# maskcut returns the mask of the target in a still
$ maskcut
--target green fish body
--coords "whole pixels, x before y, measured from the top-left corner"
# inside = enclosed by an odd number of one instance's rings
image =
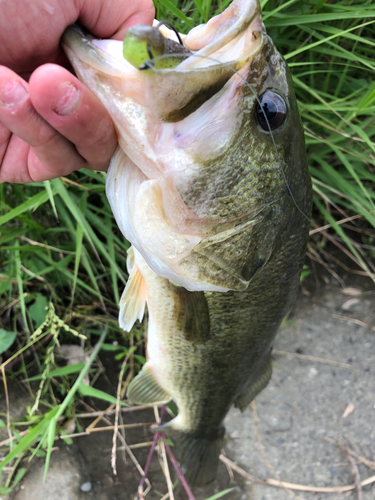
[[[130,277],[120,302],[120,326],[129,331],[137,318],[141,320],[147,303],[149,316],[148,337],[148,362],[129,386],[128,397],[135,403],[152,405],[174,399],[179,409],[178,416],[162,428],[177,444],[187,479],[193,484],[204,484],[214,479],[224,434],[223,421],[232,404],[243,410],[267,384],[271,376],[270,356],[275,335],[295,297],[307,242],[311,207],[311,184],[306,160],[303,131],[288,69],[285,62],[266,33],[261,19],[259,4],[254,0],[235,0],[223,13],[191,32],[184,40],[185,47],[192,53],[176,66],[150,71],[139,70],[123,58],[123,47],[112,41],[96,41],[70,27],[62,39],[67,54],[80,77],[103,102],[112,116],[119,134],[119,147],[112,159],[107,178],[107,194],[120,229],[133,246],[129,253],[128,266]]]
[[[233,403],[242,411],[267,384],[271,377],[272,368],[270,355],[275,334],[280,323],[290,306],[291,294],[296,288],[296,276],[292,273],[282,276],[278,258],[269,264],[270,270],[275,272],[273,281],[266,283],[259,273],[255,280],[253,291],[239,292],[190,292],[157,275],[147,264],[137,250],[131,247],[129,262],[130,277],[120,303],[120,323],[126,330],[131,327],[136,318],[141,319],[147,301],[149,318],[147,340],[148,360],[140,373],[129,386],[128,398],[136,404],[159,404],[174,400],[178,407],[178,416],[160,429],[176,443],[187,481],[193,485],[203,485],[215,478],[220,450],[223,445],[224,430],[223,421]],[[278,293],[284,293],[288,300],[281,301]],[[295,262],[296,256],[291,253],[290,261]]]

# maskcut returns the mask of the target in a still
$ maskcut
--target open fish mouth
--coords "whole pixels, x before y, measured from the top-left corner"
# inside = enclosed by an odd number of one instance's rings
[[[195,27],[186,35],[180,35],[185,48],[191,51],[191,55],[173,69],[153,69],[152,74],[144,74],[144,93],[146,104],[156,119],[169,122],[180,121],[197,109],[224,86],[227,81],[257,54],[262,47],[265,29],[261,19],[259,3],[255,0],[235,0],[223,13],[216,16],[205,24]],[[128,74],[131,79],[135,70],[123,57],[121,41],[109,40],[96,40],[90,35],[85,33],[76,25],[67,29],[63,36],[62,43],[71,60],[75,61],[75,66],[85,66],[85,62],[90,56],[90,65],[96,70],[117,76]],[[165,37],[176,40],[176,33],[164,26],[160,26],[160,30]],[[154,59],[167,57],[162,55]]]
[[[282,217],[288,183],[295,165],[305,161],[304,151],[286,146],[295,140],[295,130],[300,130],[298,112],[285,62],[266,33],[262,20],[258,0],[234,0],[224,12],[182,36],[184,57],[170,67],[154,64],[157,58],[148,49],[145,56],[151,58],[145,72],[143,63],[138,67],[124,58],[125,41],[97,40],[77,27],[69,27],[62,37],[63,46],[79,77],[98,97],[110,113],[117,129],[119,146],[111,161],[106,184],[107,195],[120,230],[157,274],[191,291],[244,291],[254,276],[267,264],[275,245],[278,224],[272,219]],[[270,106],[268,117],[276,123],[259,125],[264,116],[259,108],[261,100]],[[176,32],[160,25],[160,32],[179,49]],[[167,51],[161,51],[161,57],[171,57]]]

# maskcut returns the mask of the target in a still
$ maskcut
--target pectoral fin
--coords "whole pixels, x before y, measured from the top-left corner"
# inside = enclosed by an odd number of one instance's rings
[[[136,404],[150,405],[163,404],[169,402],[171,398],[170,394],[162,388],[156,379],[152,369],[149,364],[149,362],[147,362],[140,373],[133,379],[128,388],[127,395],[130,401]]]
[[[125,288],[120,300],[119,323],[120,327],[126,331],[130,331],[136,320],[142,321],[144,314],[146,298],[146,285],[143,277],[137,265],[134,261],[134,252],[132,246],[128,252],[128,269],[130,274]]]

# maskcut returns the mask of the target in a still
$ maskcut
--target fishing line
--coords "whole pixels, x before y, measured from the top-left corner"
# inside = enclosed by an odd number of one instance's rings
[[[156,29],[159,29],[162,25],[166,26],[174,32],[177,38],[179,43],[183,46],[183,43],[180,34],[175,26],[171,23],[167,21],[162,21],[157,24]]]
[[[205,56],[191,53],[188,57],[194,57],[208,60],[221,65],[227,68],[235,74],[239,76],[247,87],[251,90],[258,104],[262,110],[267,123],[268,128],[274,148],[276,154],[276,158],[282,175],[282,178],[292,199],[293,203],[297,209],[302,215],[305,218],[311,223],[311,220],[298,205],[287,180],[283,167],[284,162],[281,161],[270,124],[257,94],[251,85],[234,67],[227,63],[208,56]],[[155,60],[167,58],[171,58],[171,54],[164,54],[154,58],[149,61],[145,61],[143,65],[151,69],[155,73],[159,75],[163,75],[163,70],[156,69],[153,65]],[[173,56],[186,56],[186,53],[173,53]]]

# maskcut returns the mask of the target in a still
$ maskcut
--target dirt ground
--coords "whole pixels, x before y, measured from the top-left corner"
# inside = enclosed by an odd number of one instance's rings
[[[375,326],[375,292],[373,284],[364,280],[350,285],[351,289],[345,293],[337,283],[328,278],[318,288],[310,279],[309,295],[301,293],[287,323],[278,335],[274,348],[274,371],[272,380],[266,390],[256,398],[256,415],[253,407],[242,414],[234,408],[226,418],[226,436],[225,455],[248,473],[260,479],[273,478],[305,486],[323,487],[339,487],[362,482],[375,475],[375,330],[354,322],[358,320],[364,324]],[[25,478],[17,488],[6,500],[85,500],[133,500],[136,496],[140,475],[128,454],[124,463],[122,449],[117,452],[117,476],[113,475],[111,467],[112,432],[100,432],[76,438],[73,445],[60,444],[53,453],[47,480],[43,483],[43,459],[34,459]],[[196,500],[204,500],[227,487],[234,489],[223,498],[230,500],[280,500],[296,498],[308,500],[375,500],[375,478],[360,491],[325,493],[311,493],[278,488],[245,480],[235,472],[230,474],[224,465],[220,463],[217,481],[206,487],[193,490]],[[159,500],[166,497],[167,488],[158,459],[154,457],[150,471],[151,492],[146,496],[146,500]],[[125,432],[127,443],[131,445],[151,440],[146,426]],[[123,414],[124,423],[149,422],[154,420],[153,409]],[[366,467],[357,457],[351,458],[334,443],[337,438],[348,448],[371,461]],[[147,457],[148,447],[132,449],[140,465],[144,467]],[[11,404],[15,411],[20,411],[27,402],[15,396]],[[179,484],[175,490],[175,500],[183,500],[188,498]],[[116,383],[116,374],[108,374],[113,390]],[[82,424],[86,425],[91,421],[85,420]]]

